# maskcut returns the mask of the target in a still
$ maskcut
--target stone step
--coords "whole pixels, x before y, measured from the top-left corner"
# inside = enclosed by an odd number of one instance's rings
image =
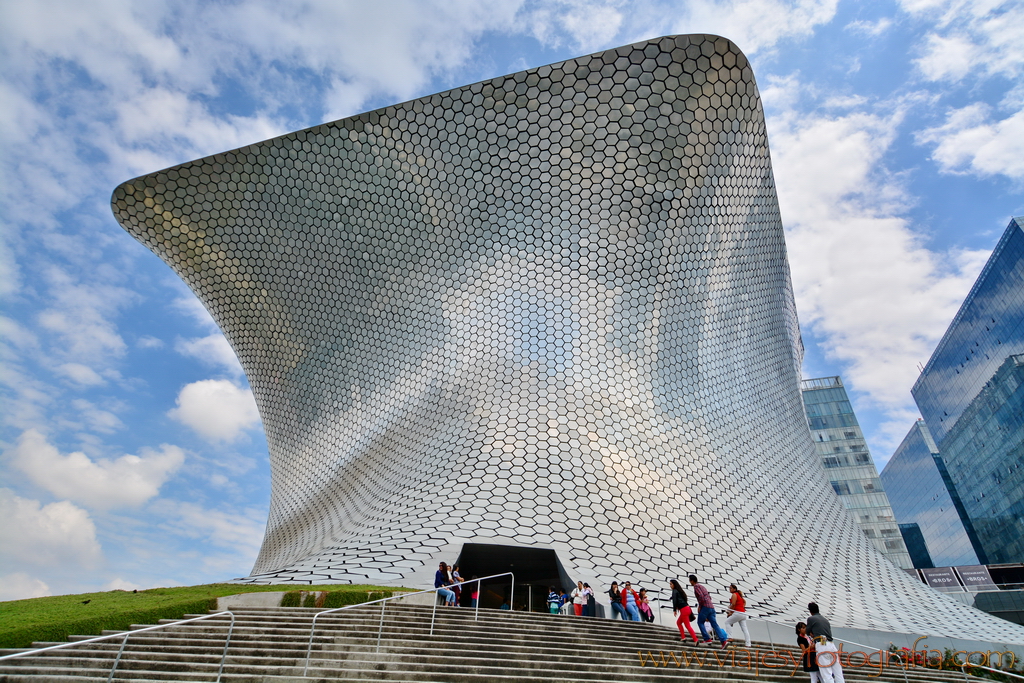
[[[481,609],[479,622],[473,609],[437,609],[434,636],[428,636],[432,608],[397,604],[386,609],[380,654],[376,652],[379,607],[353,608],[318,618],[310,669],[311,678],[299,680],[313,616],[322,610],[307,608],[250,608],[235,610],[236,619],[223,680],[243,683],[262,681],[319,680],[457,681],[467,683],[490,681],[522,682],[572,680],[586,683],[663,681],[666,676],[678,681],[791,681],[792,665],[782,672],[718,666],[717,661],[733,661],[731,651],[683,646],[674,626]],[[220,617],[133,635],[129,640],[116,676],[118,681],[212,681],[219,666],[230,619]],[[24,683],[67,682],[105,678],[121,640],[113,640],[0,663],[0,682]],[[960,673],[910,670],[904,679],[913,683],[962,680]],[[903,671],[886,671],[882,678],[873,670],[847,670],[848,681],[904,681]],[[713,662],[713,668],[676,667],[669,652],[690,657],[697,654]],[[638,649],[659,658],[664,651],[668,666],[639,665]],[[779,644],[776,650],[795,657],[795,645]],[[771,644],[754,642],[754,649],[771,650]],[[743,653],[734,655],[743,663]]]

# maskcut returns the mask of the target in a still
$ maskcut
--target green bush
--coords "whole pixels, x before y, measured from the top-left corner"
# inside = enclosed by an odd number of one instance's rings
[[[300,591],[289,591],[282,597],[281,606],[284,607],[297,607],[301,606],[302,595]]]
[[[357,604],[392,596],[392,591],[388,590],[381,590],[371,591],[340,590],[328,592],[323,604],[323,608],[330,609]]]
[[[302,606],[308,608],[315,608],[316,604],[317,594],[314,592],[310,592],[303,598]]]
[[[120,591],[35,598],[23,600],[0,602],[0,648],[26,648],[37,642],[63,642],[71,635],[99,635],[105,630],[127,630],[132,624],[155,624],[161,619],[179,619],[188,614],[204,614],[215,608],[218,597],[251,592],[281,591],[283,587],[279,585],[209,584],[189,587],[158,588],[134,592]],[[338,590],[336,585],[305,587],[310,591],[332,591],[326,598],[336,606],[361,603],[391,593],[372,586],[346,586],[346,590]],[[300,591],[292,591],[284,595],[285,600],[294,595],[293,607],[299,604]]]

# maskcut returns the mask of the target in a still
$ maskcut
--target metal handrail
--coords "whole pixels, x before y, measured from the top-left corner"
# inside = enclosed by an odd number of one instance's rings
[[[980,668],[997,673],[1019,679],[1024,680],[1024,676],[1018,674],[965,661],[961,666],[962,673],[966,674],[965,667],[971,667]],[[792,628],[790,624],[758,616],[745,612],[748,618],[788,628]],[[871,650],[873,649],[881,651],[880,648],[870,646],[843,638],[839,637],[835,637],[832,639]],[[774,650],[775,646],[771,636],[770,628],[766,629],[771,646]],[[658,593],[664,592],[659,589],[648,589],[649,598],[652,592]],[[664,598],[654,597],[650,599],[660,602],[667,602]],[[903,669],[904,679],[908,680],[906,669],[909,667],[900,667]],[[727,610],[732,609],[728,606],[719,605],[720,609]],[[662,609],[666,606],[662,604]]]
[[[771,623],[788,628],[793,628],[789,624],[762,617],[752,615],[748,612],[745,612],[750,619]],[[880,648],[873,648],[870,646],[840,637],[833,637],[833,640],[836,640],[863,648],[867,651],[874,649],[881,651]],[[907,674],[906,667],[902,667],[902,671],[904,676],[905,681],[909,681]],[[770,629],[767,629],[769,640],[772,645],[773,651],[775,648],[774,644],[771,638]],[[722,609],[731,609],[729,606]]]
[[[427,593],[435,593],[445,587],[438,587],[380,599],[363,603],[345,606],[319,612],[313,616],[302,676],[306,676],[308,669],[311,654],[316,622],[320,616],[327,614],[380,603],[381,607],[377,644],[375,652],[379,653],[383,624],[385,607],[387,602]],[[510,612],[514,602],[514,574],[510,572],[473,579],[467,581],[461,581],[460,586],[469,583],[476,583],[478,593],[482,581],[505,576],[512,576],[510,599]],[[433,635],[434,624],[437,606],[437,601],[435,597],[432,611],[430,635]],[[474,621],[479,619],[479,597],[476,604]]]
[[[999,669],[995,669],[990,667],[972,663],[968,660],[961,665],[961,670],[965,677],[965,681],[968,680],[967,677],[966,667],[980,668],[997,673],[1002,675],[1024,680],[1024,676],[1018,675],[1018,674]]]
[[[131,635],[213,618],[218,616],[229,615],[231,620],[217,675],[216,683],[220,683],[235,622],[235,614],[229,610],[183,620],[179,620],[168,623],[102,636],[31,650],[0,656],[0,661],[19,657],[32,656],[42,652],[79,646],[84,644],[119,638],[123,638],[122,642],[107,679],[108,683],[112,680],[123,654],[127,641]]]

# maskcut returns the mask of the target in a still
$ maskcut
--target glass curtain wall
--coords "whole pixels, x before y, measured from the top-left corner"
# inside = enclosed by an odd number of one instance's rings
[[[955,490],[949,491],[941,471],[938,450],[923,420],[918,419],[882,471],[880,478],[889,498],[898,523],[917,526],[934,567],[958,566],[979,564],[979,560],[960,512],[958,502],[954,500]],[[916,567],[925,567],[924,563],[915,562]]]
[[[913,563],[904,542],[891,507],[840,377],[829,377],[804,380],[801,387],[808,423],[816,449],[833,489],[865,534],[877,548],[896,565],[904,569],[913,568]]]

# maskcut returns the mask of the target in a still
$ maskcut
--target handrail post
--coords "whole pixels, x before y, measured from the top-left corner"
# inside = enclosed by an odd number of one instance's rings
[[[509,611],[514,613],[514,575],[513,573],[511,581],[510,596]]]
[[[434,625],[436,616],[437,604],[439,595],[436,587],[433,592],[434,595],[433,606],[429,635],[432,636],[434,631]]]
[[[230,614],[231,619],[222,657],[219,668],[216,683],[220,683],[224,668],[227,654],[235,623],[235,616],[232,611]]]
[[[477,597],[475,607],[475,618],[474,620],[478,621],[479,617],[479,608],[481,596],[481,582],[478,578],[476,582],[477,586],[476,591]]]
[[[381,610],[379,626],[377,642],[376,649],[376,653],[379,653],[383,626],[386,601],[381,601]]]
[[[307,650],[302,677],[305,677],[308,671],[309,662],[315,629],[316,619],[323,613],[318,613],[313,616]]]
[[[131,634],[131,631],[126,631],[117,655],[108,676],[107,683],[111,683],[116,669],[122,657],[127,641]]]

